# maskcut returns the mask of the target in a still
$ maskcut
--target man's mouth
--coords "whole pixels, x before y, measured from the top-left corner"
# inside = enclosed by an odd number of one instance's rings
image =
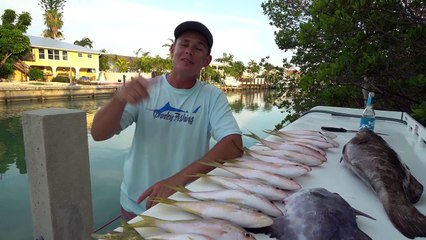
[[[188,63],[192,64],[193,62],[193,61],[187,58],[182,58],[181,60],[187,63]]]

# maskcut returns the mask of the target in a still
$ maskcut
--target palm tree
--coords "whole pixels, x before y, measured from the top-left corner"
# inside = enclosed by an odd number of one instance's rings
[[[63,20],[63,11],[64,3],[67,1],[63,0],[39,0],[39,4],[44,10],[45,11],[43,15],[45,25],[48,27],[44,30],[42,34],[43,37],[49,37],[53,39],[63,39],[64,37],[63,33],[60,31],[64,23]]]
[[[119,58],[115,63],[117,67],[119,72],[127,72],[129,69],[129,62],[126,60],[122,58]]]
[[[92,41],[88,38],[85,37],[80,40],[81,41],[76,40],[74,43],[74,45],[78,45],[83,47],[87,47],[91,49],[93,48],[93,41]]]
[[[167,43],[162,45],[162,47],[167,47],[169,49],[169,53],[167,55],[170,59],[170,50],[174,43],[174,40],[172,38],[168,38],[168,40],[172,43]]]
[[[52,9],[47,11],[43,14],[44,18],[44,22],[47,27],[48,28],[43,31],[43,37],[48,37],[54,39],[63,39],[64,37],[63,33],[59,30],[61,29],[63,25],[62,14],[60,13],[55,9]]]

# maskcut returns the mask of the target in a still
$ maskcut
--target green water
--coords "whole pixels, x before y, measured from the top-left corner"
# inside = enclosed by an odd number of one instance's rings
[[[32,225],[29,195],[27,172],[25,161],[21,121],[21,114],[25,111],[54,107],[86,110],[89,126],[94,114],[98,108],[106,103],[108,99],[100,100],[89,100],[50,102],[41,103],[37,102],[14,103],[8,105],[0,104],[0,239],[34,239],[32,235]],[[96,142],[88,134],[89,152],[94,222],[94,228],[98,227],[119,215],[119,187],[122,176],[122,162],[131,143],[134,128],[130,127],[120,134],[106,141]],[[229,92],[227,96],[237,122],[244,133],[249,129],[263,137],[267,135],[261,130],[271,129],[284,118],[284,114],[270,104],[264,102],[269,92],[261,91],[254,92]],[[249,147],[256,143],[253,139],[243,138],[245,147]],[[119,220],[104,230],[111,230],[118,226]]]

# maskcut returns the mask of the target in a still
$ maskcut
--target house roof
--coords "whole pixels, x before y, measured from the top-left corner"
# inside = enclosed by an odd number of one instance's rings
[[[88,48],[80,46],[54,39],[27,35],[29,37],[30,41],[32,47],[45,48],[60,50],[65,50],[69,51],[80,52],[96,54],[102,54],[102,52],[98,51]]]

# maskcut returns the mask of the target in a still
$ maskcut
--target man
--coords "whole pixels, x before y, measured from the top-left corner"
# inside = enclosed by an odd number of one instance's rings
[[[196,173],[207,173],[214,168],[198,163],[209,161],[221,161],[234,158],[242,155],[242,145],[241,132],[233,116],[226,98],[222,91],[212,86],[197,80],[201,69],[208,66],[213,58],[210,54],[213,41],[212,35],[206,26],[198,22],[192,21],[186,21],[177,26],[174,32],[175,41],[170,50],[173,66],[171,73],[149,79],[137,78],[127,84],[117,92],[110,102],[98,111],[94,118],[91,130],[91,134],[95,140],[105,140],[134,123],[136,124],[134,136],[130,151],[124,163],[124,175],[121,187],[120,201],[122,208],[122,215],[125,220],[129,220],[155,204],[149,200],[155,197],[167,197],[175,192],[164,185],[185,185],[196,179],[187,176]],[[209,143],[212,136],[217,142],[210,150]],[[139,204],[144,200],[147,204]]]

